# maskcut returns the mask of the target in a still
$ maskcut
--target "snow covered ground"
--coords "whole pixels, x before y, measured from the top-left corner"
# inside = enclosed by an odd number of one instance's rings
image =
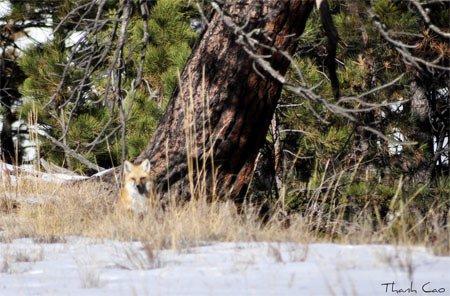
[[[422,248],[397,248],[392,246],[374,245],[351,246],[347,245],[325,244],[302,245],[290,243],[218,243],[177,251],[167,250],[157,253],[148,248],[146,252],[140,243],[123,243],[112,241],[96,241],[78,238],[68,238],[65,243],[45,244],[34,243],[31,239],[20,239],[8,244],[0,243],[0,295],[400,295],[450,295],[450,257],[435,257]],[[435,288],[434,293],[426,293],[422,290],[431,291]]]

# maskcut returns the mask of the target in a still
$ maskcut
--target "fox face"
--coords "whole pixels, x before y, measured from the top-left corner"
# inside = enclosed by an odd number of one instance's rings
[[[141,195],[147,195],[150,190],[150,169],[151,167],[148,158],[138,165],[135,165],[128,161],[124,161],[124,174],[125,186],[132,191],[137,191]]]
[[[120,203],[128,209],[140,214],[144,213],[146,208],[147,200],[150,196],[151,188],[150,171],[151,167],[148,159],[142,162],[141,164],[135,165],[128,161],[124,161],[124,182],[121,190],[120,199]]]

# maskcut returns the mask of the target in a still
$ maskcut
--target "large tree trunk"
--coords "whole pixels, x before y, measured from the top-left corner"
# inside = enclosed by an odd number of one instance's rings
[[[215,12],[207,29],[188,62],[180,78],[180,86],[174,94],[165,114],[148,146],[138,158],[137,162],[147,158],[151,161],[154,180],[157,190],[163,194],[169,191],[177,196],[188,197],[200,188],[200,184],[206,185],[206,193],[211,195],[216,183],[218,189],[214,193],[221,197],[239,198],[243,196],[250,181],[256,157],[265,137],[283,86],[267,73],[253,64],[253,60],[236,41],[238,36],[224,23],[220,14]],[[262,1],[247,0],[243,1],[227,1],[222,7],[223,12],[239,25],[247,23],[244,29],[247,33],[257,28],[262,28],[264,33],[254,36],[259,42],[289,53],[293,53],[299,37],[303,31],[308,17],[314,5],[314,1],[290,0],[291,1],[269,0]],[[290,63],[280,52],[271,55],[268,60],[273,68],[284,76]],[[265,55],[271,53],[257,45],[255,53]],[[193,175],[187,172],[193,170]]]

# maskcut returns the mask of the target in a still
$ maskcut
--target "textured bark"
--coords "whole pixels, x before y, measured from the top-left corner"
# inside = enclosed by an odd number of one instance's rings
[[[205,163],[206,173],[200,178],[210,194],[215,180],[218,186],[217,195],[235,198],[242,197],[251,178],[255,159],[265,137],[283,86],[261,69],[255,70],[253,61],[236,41],[237,37],[232,30],[225,25],[217,12],[212,18],[208,28],[190,58],[181,76],[179,88],[174,94],[165,114],[148,146],[135,162],[139,162],[147,158],[151,160],[152,172],[157,190],[165,194],[170,187],[170,192],[178,196],[188,197],[193,193],[189,189],[188,160],[202,164]],[[289,1],[272,0],[258,1],[245,0],[238,3],[234,1],[227,1],[222,8],[225,14],[231,17],[236,24],[242,25],[248,21],[244,31],[249,32],[257,28],[262,28],[264,33],[255,36],[261,43],[292,53],[295,49],[298,38],[303,32],[307,19],[314,5],[314,1],[293,0]],[[188,105],[194,107],[195,126],[189,126],[190,130],[194,130],[195,148],[188,154],[186,147],[186,119],[188,115]],[[274,53],[269,60],[271,66],[283,76],[286,72],[290,62],[279,53]],[[267,50],[257,47],[254,51],[259,54],[270,54]],[[194,179],[195,186],[199,185],[195,180],[200,176],[197,170]],[[205,113],[207,118],[205,128]],[[214,165],[211,164],[211,154]],[[263,73],[264,78],[258,72]]]

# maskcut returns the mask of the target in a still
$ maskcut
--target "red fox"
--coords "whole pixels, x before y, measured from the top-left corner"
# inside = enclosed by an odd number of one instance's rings
[[[140,165],[135,165],[128,161],[124,161],[124,181],[121,190],[119,200],[119,205],[126,209],[138,214],[142,214],[146,212],[147,202],[150,196],[151,190],[150,170],[151,168],[150,162],[147,158]]]

